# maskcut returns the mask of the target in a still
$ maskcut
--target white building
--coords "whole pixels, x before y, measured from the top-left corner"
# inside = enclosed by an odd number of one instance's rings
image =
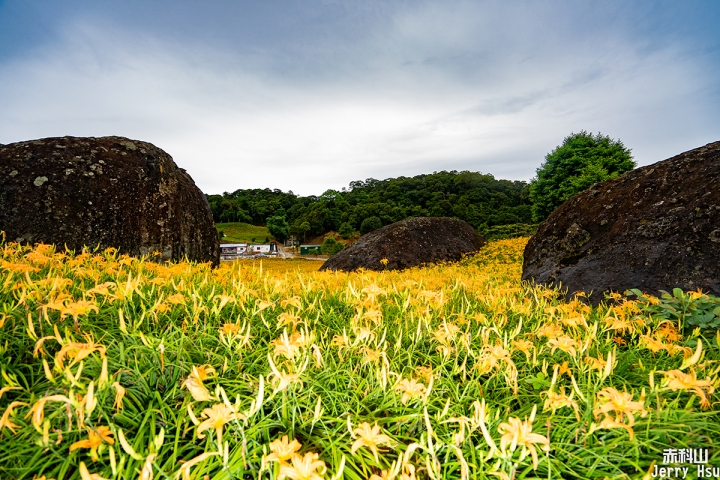
[[[277,246],[275,243],[265,244],[250,244],[243,243],[239,244],[220,244],[220,260],[233,260],[241,256],[250,256],[260,254],[277,254]]]
[[[220,244],[220,260],[230,260],[235,259],[238,255],[242,255],[247,252],[248,244],[244,243],[239,244]]]

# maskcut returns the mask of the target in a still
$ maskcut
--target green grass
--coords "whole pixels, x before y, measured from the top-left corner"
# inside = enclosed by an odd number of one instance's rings
[[[225,233],[225,237],[221,238],[221,242],[226,243],[264,243],[266,238],[272,240],[273,238],[265,226],[255,226],[250,224],[239,222],[230,222],[228,223],[217,223],[216,228],[223,231]]]

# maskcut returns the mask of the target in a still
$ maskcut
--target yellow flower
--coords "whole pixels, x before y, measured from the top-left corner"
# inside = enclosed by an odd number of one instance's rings
[[[111,295],[110,288],[117,289],[117,285],[113,282],[104,282],[104,283],[97,285],[84,293],[95,296],[96,295],[100,295],[109,296]]]
[[[614,316],[610,316],[606,318],[605,317],[604,322],[609,330],[615,330],[618,334],[629,333],[633,331],[633,326],[630,322],[623,318],[618,318]]]
[[[387,258],[382,258],[380,261],[380,262],[382,265],[387,266],[389,262],[389,259]]]
[[[561,387],[559,393],[555,393],[552,387],[547,391],[541,393],[541,397],[544,394],[547,398],[544,404],[543,411],[551,410],[553,415],[557,409],[565,407],[572,408],[578,421],[580,420],[579,411],[579,407],[577,403],[573,398],[573,393],[571,392],[570,396],[566,396],[564,387]]]
[[[367,294],[370,297],[376,297],[380,295],[386,295],[387,291],[373,283],[363,288],[362,292]],[[387,265],[387,258],[386,263]]]
[[[12,390],[20,389],[20,387],[14,386],[5,386],[7,387],[0,388],[0,400],[4,394],[9,391]]]
[[[640,344],[644,346],[648,349],[655,353],[662,350],[667,350],[669,347],[662,342],[649,335],[644,334],[640,336]]]
[[[193,366],[193,369],[191,375],[201,381],[201,382],[209,378],[216,376],[216,370],[211,366],[206,364],[199,366]]]
[[[145,461],[140,473],[138,480],[153,480],[154,475],[152,468],[152,463],[157,456],[156,452],[148,455],[145,459]]]
[[[185,302],[185,298],[183,294],[179,293],[177,293],[172,295],[167,298],[167,301],[173,304],[181,304]]]
[[[291,337],[288,337],[287,330],[284,330],[280,337],[270,342],[270,344],[273,348],[273,352],[274,356],[282,355],[289,359],[294,359],[296,355],[301,349],[305,345],[305,341],[304,337],[294,333]]]
[[[91,450],[91,457],[93,461],[98,461],[97,449],[103,442],[113,445],[115,440],[112,437],[112,432],[108,426],[100,426],[94,429],[92,428],[88,429],[88,438],[74,443],[70,447],[70,452],[80,448],[87,448]]]
[[[548,323],[542,325],[536,334],[540,337],[546,337],[551,339],[556,338],[564,334],[562,327],[556,324],[552,323]]]
[[[40,429],[44,419],[44,405],[49,401],[54,401],[63,402],[67,404],[73,404],[72,400],[66,396],[57,394],[40,398],[33,405],[25,418],[32,415],[32,423],[36,430]]]
[[[511,341],[511,344],[515,350],[519,351],[525,354],[526,358],[530,360],[531,354],[531,350],[534,350],[534,343],[528,340],[521,339],[519,340],[515,340]]]
[[[429,383],[430,381],[433,377],[433,372],[432,367],[420,366],[419,366],[415,368],[415,370],[416,374],[422,379]]]
[[[283,308],[287,307],[289,305],[294,307],[298,309],[301,309],[302,305],[302,299],[298,296],[296,295],[282,300],[280,303]]]
[[[237,334],[237,333],[240,329],[240,325],[232,323],[225,323],[219,330],[220,333],[224,335],[229,335],[231,336]]]
[[[678,331],[676,325],[669,321],[666,321],[661,324],[656,332],[656,337],[659,339],[665,339],[670,342],[676,342],[680,340],[682,336]]]
[[[0,419],[0,431],[3,428],[9,428],[14,435],[16,429],[21,427],[15,424],[10,421],[10,417],[14,409],[19,406],[27,406],[28,404],[24,402],[17,401],[13,401],[9,405]]]
[[[362,422],[358,427],[353,430],[353,438],[357,437],[351,448],[351,453],[355,453],[360,448],[364,446],[371,450],[376,461],[379,461],[378,456],[378,452],[384,450],[379,450],[377,446],[384,444],[391,446],[391,440],[389,436],[380,433],[380,428],[377,424],[373,426],[366,422]]]
[[[103,359],[106,354],[106,347],[93,341],[89,335],[86,335],[86,339],[87,343],[70,342],[62,346],[62,347],[55,357],[59,368],[63,370],[65,357],[68,357],[72,359],[72,365],[79,362],[94,352],[98,352]]]
[[[514,452],[518,446],[523,447],[520,460],[521,462],[529,452],[533,462],[533,468],[537,470],[538,462],[538,455],[534,444],[539,444],[543,445],[542,449],[547,452],[550,448],[549,443],[549,439],[539,434],[532,432],[532,422],[535,415],[536,409],[535,406],[529,420],[523,421],[514,417],[509,417],[508,422],[502,423],[498,426],[498,430],[501,435],[500,448],[503,453],[507,452],[509,447],[510,453]]]
[[[594,431],[602,429],[607,429],[622,428],[628,431],[630,441],[634,438],[634,432],[631,426],[625,423],[619,422],[610,415],[606,415],[604,419],[598,424],[594,423],[591,423],[590,430],[588,431],[588,435],[593,433]]]
[[[699,287],[697,291],[687,292],[691,299],[695,300],[701,298],[707,298],[707,297],[702,291]]]
[[[365,364],[366,363],[377,363],[381,360],[383,351],[375,350],[365,345],[360,348],[363,354]]]
[[[407,405],[407,402],[411,399],[424,396],[427,390],[425,386],[414,379],[401,379],[395,387],[395,390],[403,393],[401,400],[404,405]]]
[[[293,373],[291,369],[287,372],[279,370],[273,361],[271,355],[268,353],[268,358],[271,369],[269,377],[272,376],[277,383],[274,391],[276,393],[285,389],[294,383],[299,383],[302,388],[303,383],[299,376],[304,371],[303,367],[299,373]]]
[[[602,358],[598,358],[590,356],[586,356],[584,360],[590,367],[592,370],[603,371],[606,365],[606,360]]]
[[[207,401],[212,399],[213,397],[201,381],[197,379],[197,377],[190,375],[183,384],[190,392],[192,396],[195,401]]]
[[[198,438],[204,438],[203,431],[212,428],[216,431],[218,445],[222,445],[222,438],[223,428],[225,424],[233,420],[241,419],[245,419],[244,415],[236,412],[235,409],[224,404],[220,403],[214,405],[210,408],[204,409],[201,415],[201,418],[207,418],[197,427],[197,434]]]
[[[212,366],[206,365],[202,365],[200,366],[193,366],[192,371],[184,383],[184,385],[190,392],[195,401],[206,401],[212,399],[213,397],[202,382],[206,379],[216,375],[216,371]]]
[[[197,464],[206,460],[210,457],[217,455],[221,455],[221,453],[212,451],[210,452],[206,452],[199,455],[190,460],[183,463],[176,475],[181,476],[183,480],[191,480],[190,473],[190,469]]]
[[[326,470],[325,463],[319,459],[318,453],[308,452],[302,457],[296,453],[291,459],[292,464],[282,464],[279,471],[278,480],[289,478],[293,480],[322,480]]]
[[[237,301],[235,297],[226,295],[217,295],[213,298],[216,300],[220,300],[219,304],[217,307],[217,311],[223,310],[221,309],[230,302],[231,303],[236,303]]]
[[[300,449],[302,445],[296,440],[289,441],[289,437],[287,435],[270,443],[269,446],[271,453],[265,456],[262,461],[263,465],[273,461],[276,461],[283,464],[290,460]]]
[[[90,474],[84,462],[80,462],[79,466],[79,470],[82,480],[109,480],[95,473]]]
[[[78,329],[78,316],[86,314],[92,311],[99,312],[99,309],[95,303],[89,301],[81,300],[79,301],[66,303],[61,311],[61,319],[68,315],[72,315],[74,320],[75,328]]]
[[[642,417],[646,416],[648,412],[644,409],[644,391],[641,393],[639,401],[632,401],[633,394],[626,392],[621,392],[611,387],[607,387],[597,392],[597,400],[600,405],[592,411],[596,419],[602,414],[607,414],[610,412],[617,412],[616,420],[621,422],[626,414],[628,418],[628,425],[632,426],[634,423],[634,412],[640,413]]]
[[[709,409],[710,403],[706,395],[713,394],[714,388],[710,379],[704,380],[697,380],[696,373],[693,369],[688,373],[684,373],[679,370],[672,370],[670,371],[661,371],[665,377],[664,381],[666,388],[673,391],[682,390],[692,390],[701,400],[701,406]]]
[[[575,357],[577,353],[576,349],[577,343],[574,339],[566,335],[563,335],[556,338],[552,338],[548,340],[548,346],[551,346],[551,354],[555,353],[555,350],[559,349]]]
[[[587,327],[587,323],[584,315],[580,314],[576,314],[575,316],[565,317],[560,317],[560,322],[567,326],[571,327],[575,327],[582,326]]]
[[[262,300],[258,302],[257,307],[257,311],[258,313],[265,309],[266,309],[273,306],[274,304],[273,302],[267,301],[262,301]]]
[[[116,395],[115,400],[113,406],[118,411],[123,408],[123,398],[126,392],[125,388],[121,386],[119,382],[114,382],[112,385],[116,391]]]
[[[284,312],[279,314],[277,318],[278,322],[277,326],[280,328],[287,325],[292,325],[294,329],[301,321],[301,317],[292,313]]]

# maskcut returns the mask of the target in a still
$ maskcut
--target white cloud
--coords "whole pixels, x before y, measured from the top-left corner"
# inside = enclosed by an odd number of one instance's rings
[[[529,179],[545,155],[573,130],[601,131],[625,142],[643,165],[713,140],[719,126],[717,90],[708,98],[713,76],[698,58],[686,56],[682,45],[651,49],[618,27],[591,27],[585,34],[574,24],[581,13],[565,15],[529,4],[479,6],[476,3],[432,4],[391,12],[392,17],[360,38],[335,44],[296,42],[279,49],[175,41],[84,17],[64,26],[61,42],[40,48],[30,56],[0,64],[0,80],[6,101],[0,104],[0,140],[4,143],[39,137],[121,135],[151,142],[168,151],[208,194],[244,188],[277,188],[307,195],[345,186],[352,180],[426,173],[437,170],[480,170],[500,178]]]

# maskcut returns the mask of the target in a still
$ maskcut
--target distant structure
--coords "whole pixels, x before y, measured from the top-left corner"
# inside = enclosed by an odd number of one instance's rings
[[[301,245],[299,246],[300,250],[300,254],[321,254],[321,247],[323,247],[319,244],[304,244],[306,245]]]
[[[268,244],[250,244],[246,243],[228,244],[220,244],[220,260],[234,260],[240,258],[249,258],[255,255],[274,255],[278,253],[277,245],[274,241]]]

